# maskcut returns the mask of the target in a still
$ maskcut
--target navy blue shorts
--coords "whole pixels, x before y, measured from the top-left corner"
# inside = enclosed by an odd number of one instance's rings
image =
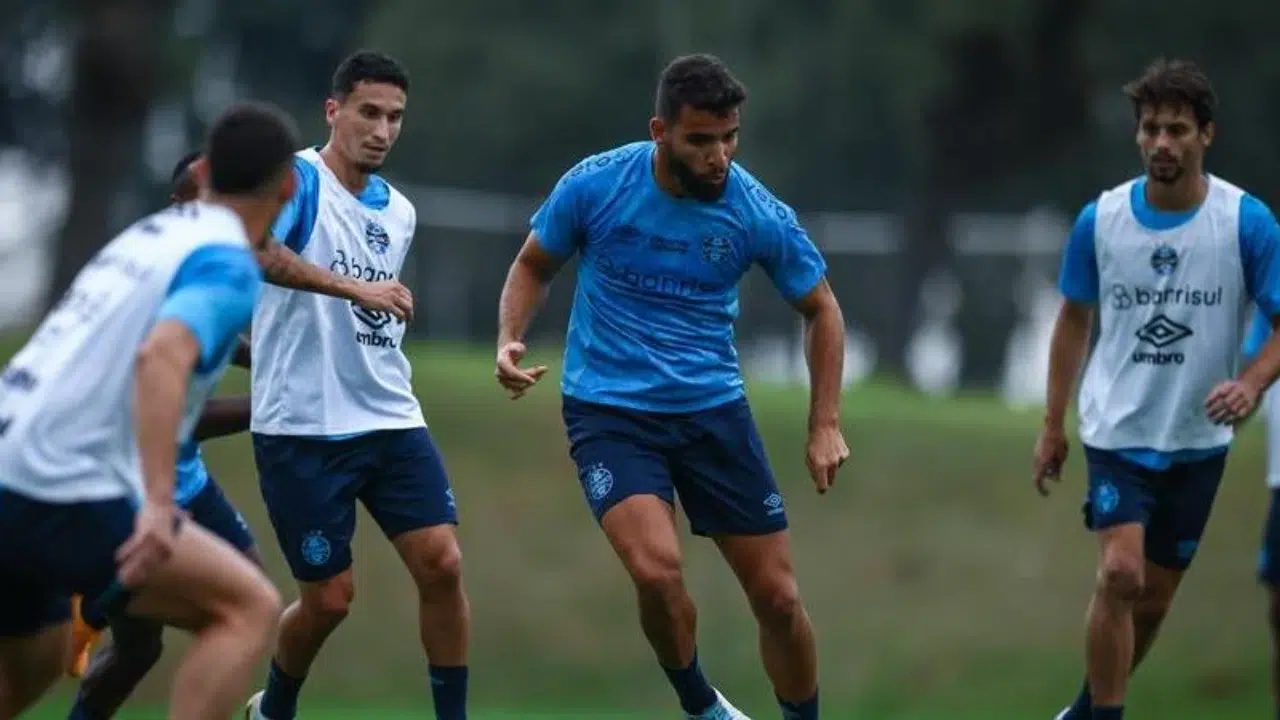
[[[263,498],[278,541],[296,580],[315,583],[335,576],[351,567],[351,546],[356,524],[356,500],[361,501],[388,539],[419,528],[458,523],[454,496],[440,455],[426,427],[372,432],[351,438],[337,440],[253,434],[253,443]]]
[[[45,503],[10,491],[0,490],[0,637],[28,636],[71,619],[71,596],[77,594],[92,598],[101,597],[116,585],[117,564],[113,554],[128,539],[134,529],[135,503],[131,498],[63,504]]]
[[[1264,585],[1274,589],[1280,589],[1280,488],[1271,488],[1270,493],[1270,501],[1258,566],[1258,572],[1259,578]]]
[[[1128,523],[1141,523],[1145,529],[1145,551],[1147,560],[1162,567],[1182,571],[1190,566],[1208,522],[1226,462],[1226,451],[1201,460],[1174,464],[1166,470],[1150,469],[1124,458],[1115,452],[1086,447],[1089,488],[1083,511],[1086,528],[1096,531]]]
[[[226,541],[242,553],[247,553],[255,544],[251,531],[243,517],[234,507],[211,476],[206,485],[187,505],[186,509],[192,520],[215,535]]]
[[[563,400],[563,416],[574,462],[591,510],[599,522],[614,505],[634,495],[655,495],[674,505],[677,496],[694,534],[704,536],[727,535],[762,535],[784,530],[788,525],[784,505],[746,399],[698,412],[678,414],[643,412],[585,402],[566,396]]]

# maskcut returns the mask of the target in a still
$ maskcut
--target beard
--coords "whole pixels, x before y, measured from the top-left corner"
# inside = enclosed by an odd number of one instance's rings
[[[701,177],[687,164],[668,151],[666,160],[669,171],[683,190],[689,195],[702,202],[712,202],[722,198],[727,186],[727,175],[725,180],[718,182],[713,182]]]

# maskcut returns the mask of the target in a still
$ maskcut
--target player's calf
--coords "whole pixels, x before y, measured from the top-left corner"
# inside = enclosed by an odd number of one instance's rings
[[[719,699],[701,669],[696,650],[696,609],[684,583],[681,553],[672,508],[665,500],[654,495],[634,495],[615,504],[601,518],[602,528],[631,578],[636,591],[642,629],[687,714],[697,717],[716,705]]]
[[[470,623],[469,605],[463,582],[462,557],[454,526],[450,524],[441,524],[400,533],[392,541],[415,582],[419,600],[420,638],[428,660],[433,700],[437,718],[444,720],[461,720],[466,717]]]
[[[194,638],[175,675],[170,705],[170,717],[195,720],[230,717],[248,685],[253,668],[264,655],[280,614],[280,597],[266,576],[242,554],[195,523],[187,523],[177,536],[171,559],[156,569],[143,587],[135,593],[126,610],[132,616],[152,619],[191,631]]]
[[[1088,611],[1088,636],[1086,646],[1088,676],[1095,716],[1101,711],[1106,712],[1113,708],[1118,712],[1123,707],[1127,684],[1134,657],[1134,611],[1144,587],[1144,527],[1138,523],[1124,523],[1099,532],[1102,548],[1095,588]]]
[[[785,717],[805,719],[818,718],[818,679],[816,644],[812,625],[802,603],[791,559],[788,532],[783,531],[759,536],[722,536],[717,538],[717,544],[742,585],[758,623],[761,655]]]
[[[111,642],[94,654],[82,679],[71,718],[106,718],[114,715],[161,657],[163,650],[163,626],[154,621],[128,617],[119,617],[111,621]]]

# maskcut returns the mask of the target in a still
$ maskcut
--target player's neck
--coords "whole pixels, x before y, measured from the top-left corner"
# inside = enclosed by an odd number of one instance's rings
[[[274,219],[261,202],[253,199],[235,196],[221,195],[210,191],[206,191],[200,195],[200,200],[205,203],[222,207],[232,211],[239,217],[252,244],[256,247],[262,239],[266,237],[269,228]]]
[[[1161,183],[1148,180],[1145,184],[1144,195],[1149,206],[1156,210],[1174,212],[1191,210],[1202,204],[1208,193],[1208,180],[1202,172],[1188,173],[1174,183]]]
[[[326,144],[319,152],[321,159],[345,188],[354,195],[359,195],[367,185],[369,176],[352,164],[344,160],[332,144]]]
[[[665,161],[661,151],[653,153],[652,162],[652,170],[655,181],[661,190],[674,197],[681,198],[687,195],[680,183],[670,169],[669,163]]]

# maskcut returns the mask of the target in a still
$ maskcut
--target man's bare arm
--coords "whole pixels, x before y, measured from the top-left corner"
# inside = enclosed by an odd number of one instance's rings
[[[794,306],[804,316],[805,348],[811,383],[809,425],[810,429],[824,426],[839,427],[839,420],[845,348],[845,324],[840,306],[827,280],[823,279],[816,288],[795,302]]]
[[[359,292],[359,282],[310,263],[280,242],[271,242],[263,249],[258,251],[258,257],[266,280],[270,283],[278,286],[350,300],[356,300]]]
[[[1071,395],[1087,349],[1093,314],[1092,306],[1067,300],[1063,302],[1053,330],[1050,351],[1046,405],[1045,426],[1060,432],[1065,424],[1065,416],[1070,403]]]
[[[503,287],[499,302],[499,321],[498,346],[502,347],[513,342],[522,342],[530,324],[545,300],[550,284],[564,262],[542,249],[534,236],[530,234],[512,265]]]

